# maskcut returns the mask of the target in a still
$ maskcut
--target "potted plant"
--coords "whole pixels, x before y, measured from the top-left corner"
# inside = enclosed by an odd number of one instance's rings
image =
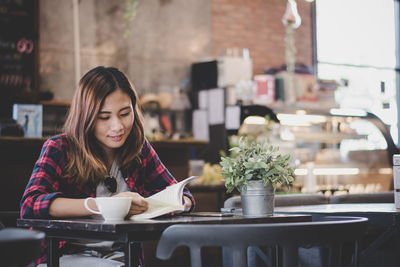
[[[277,184],[288,185],[292,184],[294,180],[294,172],[289,164],[290,154],[283,155],[278,153],[279,147],[275,147],[267,143],[266,139],[260,142],[258,142],[248,137],[243,136],[239,139],[238,146],[230,149],[230,156],[221,156],[222,175],[226,178],[225,183],[228,193],[237,188],[241,195],[243,215],[248,216],[260,216],[273,215],[274,203],[274,195]]]

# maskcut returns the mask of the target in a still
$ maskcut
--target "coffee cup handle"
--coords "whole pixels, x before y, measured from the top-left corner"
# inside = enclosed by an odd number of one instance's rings
[[[84,203],[84,207],[89,211],[95,214],[101,214],[101,212],[97,211],[96,211],[92,209],[88,206],[88,202],[90,199],[94,199],[92,200],[96,201],[95,198],[89,197],[85,199]]]

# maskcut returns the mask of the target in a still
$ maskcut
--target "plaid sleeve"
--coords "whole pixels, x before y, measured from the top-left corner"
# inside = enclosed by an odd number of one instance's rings
[[[58,192],[59,186],[59,182],[57,178],[61,176],[60,162],[63,160],[62,142],[61,138],[53,138],[46,141],[43,146],[42,150],[38,159],[34,166],[32,174],[24,192],[20,205],[21,205],[20,212],[22,218],[49,218],[49,205],[54,198],[62,195],[62,193]]]
[[[141,192],[147,195],[152,195],[164,189],[168,186],[177,183],[176,179],[172,175],[160,160],[157,154],[154,149],[147,140],[146,140],[142,150],[142,168],[144,168],[145,180],[144,178],[145,187],[144,185],[145,192]],[[192,206],[191,211],[194,207],[195,201],[189,190],[185,186],[183,193],[186,196],[191,199],[193,205]]]

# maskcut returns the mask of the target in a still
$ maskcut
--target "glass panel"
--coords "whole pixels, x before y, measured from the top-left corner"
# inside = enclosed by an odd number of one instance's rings
[[[395,50],[395,35],[394,0],[336,0],[332,1],[316,1],[316,12],[318,61],[340,64],[367,65],[382,67],[394,68],[396,63]]]
[[[375,150],[380,149],[384,150],[387,149],[387,143],[379,129],[372,123],[366,120],[356,120],[349,125],[357,134],[361,135],[365,135],[367,137],[364,139],[360,139],[354,140],[355,139],[342,140],[340,147],[341,154],[346,154],[350,151],[363,150]]]
[[[342,86],[337,89],[335,93],[335,100],[339,103],[341,108],[359,108],[375,114],[386,124],[390,125],[392,137],[395,143],[398,143],[397,132],[397,115],[395,70],[383,70],[371,68],[364,68],[344,66],[340,66],[325,64],[318,64],[318,74],[320,79],[333,79],[337,81],[344,79],[347,80],[343,84],[347,83],[347,86]]]

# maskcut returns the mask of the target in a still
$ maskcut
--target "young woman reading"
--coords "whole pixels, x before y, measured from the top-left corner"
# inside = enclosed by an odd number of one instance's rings
[[[84,202],[87,197],[106,196],[118,197],[127,196],[132,198],[129,215],[142,213],[149,207],[144,198],[162,190],[168,186],[177,182],[161,162],[149,142],[145,139],[142,120],[139,106],[137,102],[137,94],[132,84],[124,74],[116,68],[99,66],[89,71],[83,76],[75,93],[64,127],[64,133],[48,139],[43,146],[41,153],[34,167],[32,175],[27,185],[21,201],[21,218],[52,218],[88,216],[92,214],[84,207]],[[184,206],[189,210],[193,208],[194,200],[189,191],[184,189]],[[95,201],[88,201],[89,208],[98,210]],[[41,263],[47,261],[44,255],[37,263]],[[142,252],[139,260],[143,267],[143,256]]]

